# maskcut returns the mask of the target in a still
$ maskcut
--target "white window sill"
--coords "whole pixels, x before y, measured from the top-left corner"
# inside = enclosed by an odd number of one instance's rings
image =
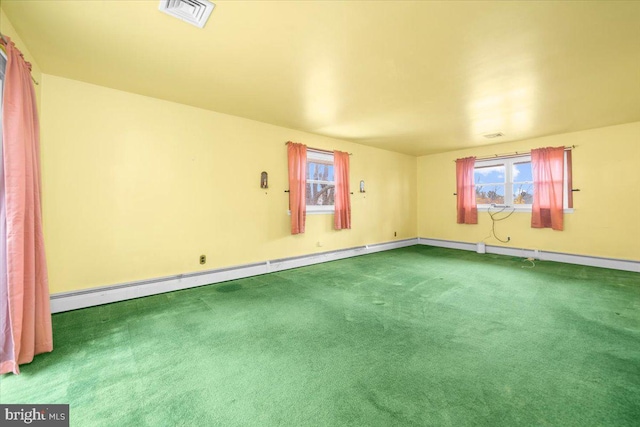
[[[334,214],[334,209],[330,209],[332,210],[307,210],[306,213],[308,215],[319,215],[330,214]],[[287,212],[289,216],[291,215],[291,211],[289,209]]]
[[[504,207],[504,212],[511,212],[512,208],[516,212],[531,213],[532,209],[531,206],[522,206],[500,205],[496,205],[492,206],[486,205],[478,205],[477,208],[478,212],[486,212],[490,210],[490,208],[492,212],[502,212]],[[574,208],[567,208],[563,209],[563,213],[574,213]]]

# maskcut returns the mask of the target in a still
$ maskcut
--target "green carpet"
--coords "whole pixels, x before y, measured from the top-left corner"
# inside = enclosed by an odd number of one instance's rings
[[[55,350],[22,367],[21,376],[5,375],[0,379],[0,403],[70,403],[72,426],[461,426],[637,426],[640,419],[640,274],[540,261],[534,268],[517,258],[421,246],[406,248],[198,288],[53,315]]]

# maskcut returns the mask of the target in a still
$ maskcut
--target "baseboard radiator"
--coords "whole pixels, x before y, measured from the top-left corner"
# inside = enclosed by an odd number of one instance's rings
[[[478,245],[473,243],[423,238],[408,239],[293,257],[205,271],[158,278],[55,294],[51,295],[51,313],[62,312],[179,290],[280,271],[331,261],[420,244],[424,245],[471,251],[478,251]],[[489,254],[495,254],[574,264],[622,270],[640,273],[640,262],[636,261],[596,257],[553,252],[485,245],[483,251]]]
[[[86,289],[78,291],[51,294],[51,309],[53,313],[67,311],[99,305],[157,294],[217,283],[285,270],[362,255],[415,245],[418,243],[416,238],[362,246],[357,247],[273,260],[224,268],[157,278],[114,285]]]

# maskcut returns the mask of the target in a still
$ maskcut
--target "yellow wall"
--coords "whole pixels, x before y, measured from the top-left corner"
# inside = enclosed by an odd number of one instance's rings
[[[26,46],[18,34],[2,9],[0,9],[0,32],[6,36],[10,37],[17,47],[23,54],[25,60],[31,63],[32,67],[32,76],[39,84],[41,81],[41,70]],[[41,85],[34,85],[38,107],[40,110],[41,89]]]
[[[40,105],[45,235],[51,293],[82,289],[395,240],[420,237],[498,245],[640,261],[640,176],[637,164],[640,157],[640,122],[423,157],[408,156],[66,79],[42,73],[1,9],[0,30],[12,38],[33,66],[32,74],[41,84],[35,88]],[[574,187],[582,189],[574,198],[575,213],[565,215],[565,232],[529,228],[530,214],[516,213],[496,226],[499,235],[512,237],[508,245],[487,237],[491,226],[487,212],[480,213],[478,226],[455,224],[455,158],[528,150],[541,146],[578,145],[574,153]],[[286,140],[293,140],[314,147],[352,152],[351,171],[353,230],[333,231],[331,215],[309,215],[305,235],[289,235],[286,151]],[[262,170],[269,172],[269,190],[259,189],[259,177]],[[359,180],[366,180],[367,193],[357,193]],[[200,254],[207,254],[208,262],[203,267],[197,262]]]
[[[477,243],[490,234],[491,221],[487,212],[479,212],[478,225],[456,225],[455,172],[455,159],[470,156],[479,156],[528,150],[548,146],[578,146],[573,152],[573,187],[582,191],[574,193],[574,213],[565,215],[565,230],[560,232],[549,229],[530,229],[530,213],[514,213],[510,218],[497,223],[497,235],[503,239],[507,236],[511,237],[511,243],[503,244],[492,237],[483,241],[491,245],[542,250],[594,256],[634,260],[640,260],[640,175],[639,171],[640,153],[640,122],[490,146],[426,156],[418,158],[418,233],[420,237]]]
[[[67,291],[190,272],[408,238],[416,237],[416,157],[404,155],[106,88],[44,74],[43,78],[42,141],[44,223],[51,293]],[[333,215],[309,215],[305,235],[291,236],[289,230],[286,146],[288,139],[313,147],[351,152],[352,224],[353,230],[333,231]],[[269,172],[269,190],[258,187],[262,170]],[[360,179],[366,180],[366,194],[357,192]],[[200,254],[207,254],[207,264],[202,266],[197,262]]]

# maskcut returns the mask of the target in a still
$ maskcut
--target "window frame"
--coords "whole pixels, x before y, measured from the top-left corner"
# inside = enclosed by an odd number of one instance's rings
[[[532,204],[513,204],[513,191],[514,185],[513,176],[513,164],[531,162],[531,154],[524,154],[522,155],[499,157],[480,160],[476,160],[474,167],[474,173],[476,168],[504,166],[505,170],[504,177],[504,204],[476,204],[477,211],[487,211],[492,208],[512,208],[516,212],[532,212]],[[567,150],[564,153],[564,171],[563,194],[563,209],[564,213],[573,213],[574,209],[568,207],[568,194],[572,189],[568,188],[568,171]],[[474,181],[474,187],[477,185]]]
[[[334,157],[333,153],[307,148],[307,165],[314,160],[317,162],[328,163],[335,166]],[[331,205],[306,205],[306,214],[333,214],[335,211],[335,202]],[[307,178],[305,184],[313,183],[314,184],[333,184],[335,189],[335,174],[333,181],[315,180]]]
[[[497,206],[501,206],[508,205],[507,200],[508,189],[507,180],[507,174],[508,169],[508,165],[502,160],[491,159],[486,161],[476,161],[474,165],[474,176],[476,169],[490,168],[493,167],[504,167],[504,174],[505,178],[502,182],[498,182],[484,183],[480,185],[499,185],[503,187],[504,195],[504,199],[505,203],[501,204],[478,204],[476,201],[476,206],[478,209],[491,207],[493,205]],[[475,183],[475,178],[474,181],[474,192],[479,184]]]

